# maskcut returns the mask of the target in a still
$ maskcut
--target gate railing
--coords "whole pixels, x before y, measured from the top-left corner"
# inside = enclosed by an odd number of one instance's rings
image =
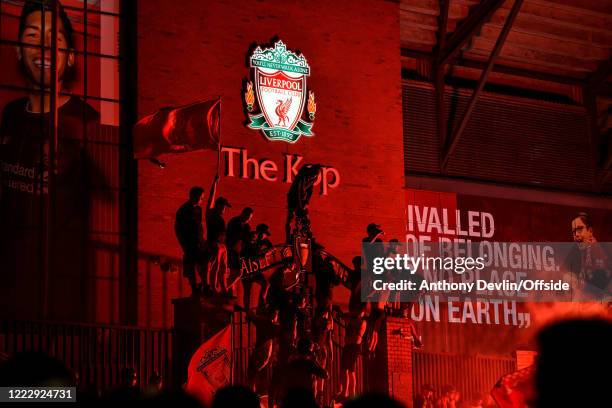
[[[99,390],[109,389],[120,384],[122,371],[126,368],[134,369],[141,385],[145,385],[153,372],[160,373],[166,385],[175,386],[173,376],[173,344],[175,335],[173,329],[158,329],[105,325],[27,321],[1,321],[0,326],[0,355],[24,351],[41,351],[60,360],[78,376],[80,385],[92,386]],[[488,392],[501,376],[516,370],[516,360],[511,357],[485,356],[470,356],[414,350],[412,354],[412,365],[413,389],[416,396],[426,383],[439,390],[445,385],[452,385],[466,396]],[[232,333],[234,366],[232,376],[234,383],[246,384],[249,357],[253,350],[255,342],[255,326],[246,319],[244,312],[235,312],[233,318]],[[325,397],[329,402],[340,389],[343,375],[340,368],[341,355],[345,337],[344,319],[337,315],[334,320],[333,342],[334,358],[328,365],[329,378],[325,388]],[[363,370],[362,357],[359,357],[357,368],[357,393],[363,390]],[[275,361],[271,361],[264,375],[271,379],[271,369]]]
[[[169,329],[154,329],[118,326],[75,323],[63,323],[28,321],[1,321],[0,326],[0,351],[9,354],[25,351],[40,351],[58,359],[78,376],[79,385],[93,387],[99,390],[109,389],[120,384],[122,371],[127,368],[134,369],[141,385],[145,385],[154,371],[160,374],[166,384],[173,384],[172,355],[173,332]]]
[[[246,319],[245,313],[240,312],[236,312],[233,317],[233,333],[234,363],[233,382],[237,384],[246,384],[249,357],[253,350],[255,343],[255,326]],[[343,377],[340,366],[341,356],[345,338],[345,326],[342,317],[336,315],[334,318],[334,329],[332,337],[333,351],[333,359],[328,361],[327,367],[329,378],[325,383],[324,394],[326,401],[331,401],[340,389]],[[362,356],[358,358],[356,374],[357,382],[356,392],[359,393],[363,390],[362,377]],[[270,379],[272,375],[272,368],[275,364],[274,357],[274,353],[272,359],[262,375]]]
[[[516,370],[516,359],[509,357],[470,355],[461,355],[446,353],[437,353],[415,350],[412,354],[413,391],[416,396],[421,392],[424,385],[430,385],[439,392],[446,385],[451,385],[461,392],[464,399],[476,395],[488,394],[499,379],[504,375]]]

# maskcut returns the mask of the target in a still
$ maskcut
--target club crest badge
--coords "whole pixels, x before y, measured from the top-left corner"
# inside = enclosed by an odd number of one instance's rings
[[[302,136],[313,136],[312,128],[315,117],[316,109],[315,97],[312,91],[307,91],[307,78],[310,74],[310,68],[304,56],[295,54],[287,49],[285,44],[279,40],[270,48],[257,47],[250,57],[250,67],[253,71],[253,82],[247,80],[244,97],[249,119],[248,127],[252,129],[259,129],[270,140],[279,140],[294,143]],[[255,109],[255,98],[259,109],[259,114]],[[302,116],[305,116],[305,106],[308,113],[307,120]]]

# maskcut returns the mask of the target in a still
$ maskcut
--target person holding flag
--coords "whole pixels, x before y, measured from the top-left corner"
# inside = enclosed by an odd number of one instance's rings
[[[226,229],[226,225],[223,216],[227,207],[231,208],[229,201],[223,197],[215,198],[220,175],[217,174],[212,184],[207,205],[206,214],[207,241],[208,261],[208,283],[215,293],[228,293],[228,282],[229,270],[227,256],[227,250],[225,245]]]
[[[158,160],[159,155],[181,153],[207,149],[217,151],[217,172],[211,188],[205,214],[207,229],[207,241],[203,241],[202,212],[200,205],[204,189],[200,187],[191,188],[189,200],[180,207],[176,214],[175,233],[184,252],[183,273],[189,280],[193,293],[228,292],[227,279],[229,271],[225,246],[225,223],[223,216],[225,208],[231,207],[226,199],[222,197],[215,199],[216,191],[219,180],[220,150],[220,113],[221,97],[215,99],[202,101],[176,107],[165,107],[150,115],[146,116],[137,122],[134,128],[133,153],[135,160],[147,159],[162,168],[166,165]],[[202,289],[196,284],[195,267],[199,267]]]
[[[193,295],[200,293],[201,289],[196,280],[196,267],[198,270],[201,282],[205,291],[208,284],[206,276],[205,253],[204,254],[205,245],[202,222],[202,210],[201,206],[204,189],[198,186],[193,186],[189,192],[189,199],[177,210],[174,225],[175,234],[183,251],[183,274],[189,281]]]

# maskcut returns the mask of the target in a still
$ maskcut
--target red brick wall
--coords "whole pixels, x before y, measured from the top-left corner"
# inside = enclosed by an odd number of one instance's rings
[[[400,401],[408,407],[412,407],[413,400],[412,373],[412,343],[410,335],[410,324],[406,319],[398,318],[387,318],[385,336],[386,334],[386,349],[379,349],[380,353],[386,354],[387,366],[388,391],[391,396]]]
[[[341,185],[326,196],[314,196],[311,205],[313,228],[316,236],[327,248],[346,262],[360,252],[360,242],[367,224],[375,220],[383,225],[390,238],[404,235],[403,163],[398,4],[384,1],[312,1],[308,2],[189,0],[178,2],[147,0],[138,2],[139,64],[138,73],[139,115],[144,115],[166,105],[181,104],[222,95],[222,137],[224,145],[246,147],[250,157],[271,159],[281,166],[284,152],[304,155],[304,162],[317,162],[337,168],[341,175]],[[139,324],[165,327],[172,324],[170,298],[187,294],[188,289],[179,272],[162,273],[158,266],[143,261],[146,254],[180,258],[180,249],[174,237],[172,227],[175,210],[186,198],[188,189],[193,185],[203,185],[208,190],[216,169],[216,153],[197,152],[162,158],[168,167],[160,169],[144,161],[139,167],[139,249],[143,258],[139,266]],[[317,115],[313,138],[302,138],[295,145],[266,141],[260,133],[245,128],[241,90],[243,79],[250,75],[246,62],[250,45],[268,43],[276,35],[291,49],[302,51],[312,68],[308,84],[317,97]],[[233,207],[226,218],[234,216],[247,204],[255,209],[253,224],[264,222],[270,224],[274,242],[283,241],[287,183],[222,177],[219,193],[231,200]]]

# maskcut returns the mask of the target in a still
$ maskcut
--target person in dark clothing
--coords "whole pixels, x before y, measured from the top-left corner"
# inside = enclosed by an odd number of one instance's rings
[[[260,408],[260,402],[258,396],[251,390],[246,387],[238,385],[233,385],[222,388],[215,392],[215,393],[211,408],[233,408],[237,407],[246,408]],[[182,406],[181,404],[176,406]]]
[[[45,229],[52,219],[53,240],[49,242],[48,291],[49,318],[73,320],[84,320],[89,309],[85,306],[89,294],[82,291],[86,282],[89,218],[92,198],[97,195],[105,201],[111,201],[110,197],[93,191],[88,186],[104,187],[107,183],[88,152],[86,141],[97,133],[100,117],[97,111],[77,97],[65,95],[65,86],[73,75],[76,61],[73,49],[72,24],[59,4],[58,29],[57,86],[60,93],[56,99],[57,115],[57,145],[51,145],[51,72],[49,47],[43,52],[42,46],[50,47],[52,20],[50,2],[26,1],[19,20],[17,55],[20,69],[28,84],[29,92],[27,96],[10,102],[4,107],[0,121],[0,259],[3,283],[0,290],[0,313],[17,310],[20,318],[35,318],[40,316],[44,294],[42,285],[46,259]],[[49,173],[52,153],[54,155],[54,203],[49,203]],[[72,294],[68,300],[65,296],[67,292]],[[48,208],[55,210],[48,214]]]
[[[212,290],[219,293],[224,293],[228,291],[227,282],[227,276],[229,269],[227,262],[227,250],[225,245],[226,231],[226,225],[223,216],[225,212],[226,208],[231,208],[229,201],[223,197],[215,198],[220,175],[216,174],[208,199],[206,213],[207,245],[207,281]]]
[[[327,367],[331,365],[334,357],[333,352],[333,341],[332,336],[334,325],[331,308],[319,311],[313,320],[312,331],[312,336],[315,347],[315,354],[318,362],[323,369],[327,369]],[[316,398],[321,404],[325,387],[325,379],[318,379],[316,382]]]
[[[257,225],[255,232],[256,233],[255,240],[255,255],[260,254],[265,251],[273,247],[273,245],[269,238],[271,235],[268,225],[263,223]]]
[[[47,387],[71,387],[76,386],[74,375],[60,360],[41,351],[22,351],[13,353],[7,360],[0,362],[0,383],[3,387],[14,386]]]
[[[294,315],[295,323],[294,342],[299,339],[309,336],[310,322],[310,312],[307,299],[307,295],[304,293],[297,293],[294,298],[295,300],[295,304]]]
[[[381,295],[382,298],[389,298],[389,303],[396,315],[410,320],[409,323],[413,346],[420,349],[423,345],[421,336],[419,335],[413,322],[410,318],[410,314],[415,302],[410,302],[402,299],[402,295],[398,292],[393,296],[390,297],[388,292]],[[421,275],[415,273],[403,277],[401,271],[394,269],[386,271],[384,276],[387,281],[400,282],[404,277],[409,280],[416,282],[418,287],[422,279]],[[372,330],[377,332],[381,327],[384,316],[381,312],[381,307],[373,307],[372,312]],[[400,252],[401,248],[398,239],[391,239],[389,242],[386,256],[390,258],[394,257]],[[410,300],[418,300],[418,292],[415,291],[409,295],[404,293],[403,296],[410,296]],[[374,352],[374,349],[369,350]]]
[[[272,354],[274,341],[280,334],[281,327],[279,324],[279,313],[278,309],[267,308],[262,314],[255,314],[251,312],[247,312],[247,319],[255,325],[256,331],[256,340],[254,349],[249,359],[248,374],[248,381],[255,387],[256,376],[269,364]]]
[[[279,310],[279,320],[282,327],[277,356],[277,361],[284,364],[288,359],[292,351],[295,344],[296,332],[296,313],[297,308],[296,303],[296,295],[284,289],[281,284],[275,281],[275,276],[273,276],[270,282],[270,288],[267,300],[269,305]],[[281,275],[286,272],[281,268],[277,274]]]
[[[121,402],[130,404],[141,400],[142,396],[139,387],[138,375],[135,369],[127,367],[121,371],[120,384],[115,388],[110,390],[107,395],[105,395],[101,405],[113,405],[116,403]]]
[[[383,242],[384,233],[379,224],[371,223],[366,227],[367,236],[362,239],[362,251],[364,255],[363,261],[365,264],[365,271],[373,271],[373,266],[372,262],[374,258],[385,256],[386,250],[385,246]],[[370,272],[366,276],[370,277]],[[369,287],[370,283],[369,281],[367,286]]]
[[[237,240],[232,247],[227,247],[227,253],[228,273],[227,284],[229,292],[228,294],[235,298],[235,302],[234,307],[238,310],[244,310],[248,309],[243,302],[244,298],[244,272],[242,268],[242,264],[241,255],[244,251],[243,247],[245,243],[241,240]]]
[[[388,395],[384,394],[372,393],[365,393],[356,398],[351,400],[344,404],[343,403],[343,408],[368,408],[372,407],[381,408],[406,408],[406,406]]]
[[[147,397],[151,397],[158,394],[162,391],[164,384],[162,376],[157,371],[153,371],[149,378],[149,381],[145,389],[145,393]]]
[[[334,286],[338,285],[340,281],[336,274],[330,258],[326,258],[320,264],[318,260],[314,271],[316,284],[315,295],[317,311],[317,314],[321,314],[325,311],[330,310],[332,305],[333,300],[332,295]]]
[[[280,408],[320,408],[323,406],[317,402],[313,394],[309,390],[299,389],[295,389],[288,391],[280,403]]]
[[[215,198],[219,180],[219,175],[217,174],[213,182],[208,199],[206,210],[206,218],[207,240],[208,243],[213,245],[219,242],[219,238],[222,232],[226,232],[226,225],[223,216],[225,213],[226,208],[231,208],[231,206],[226,198],[222,197]]]
[[[374,243],[383,242],[382,237],[384,236],[384,232],[381,228],[381,225],[374,223],[369,223],[366,229],[367,236],[363,238],[362,242],[367,243]]]
[[[362,239],[362,244],[367,246],[368,245],[372,245],[367,247],[369,250],[367,251],[371,256],[365,259],[367,267],[371,270],[371,258],[382,256],[384,255],[385,249],[383,243],[384,232],[379,224],[374,223],[370,223],[366,228],[367,236]]]
[[[204,252],[204,241],[202,219],[202,197],[205,190],[201,187],[195,186],[190,189],[189,198],[176,212],[175,223],[174,228],[176,236],[183,251],[183,274],[189,281],[193,295],[200,292],[196,279],[195,273],[197,267],[199,274],[202,286],[207,285]]]
[[[609,400],[610,375],[606,373],[612,362],[612,323],[607,317],[598,319],[576,319],[561,321],[545,328],[538,334],[538,340],[539,352],[536,364],[535,381],[536,400],[531,402],[529,406],[539,408],[576,407],[598,407],[609,406],[604,402]]]
[[[356,365],[358,357],[361,352],[363,339],[366,329],[366,322],[364,317],[365,311],[362,310],[357,314],[350,315],[346,325],[346,331],[345,344],[342,351],[341,362],[341,371],[343,375],[343,381],[339,396],[342,399],[346,399],[356,394]]]
[[[235,271],[241,271],[241,265],[240,256],[244,251],[244,242],[241,240],[236,240],[232,246],[228,246],[227,251],[228,249],[228,266],[230,270]],[[236,272],[232,272],[233,274]]]
[[[349,305],[349,314],[358,314],[367,307],[366,303],[361,300],[361,288],[362,284],[361,280],[362,268],[362,256],[357,256],[352,259],[353,269],[350,274],[346,283],[346,287],[350,290]]]
[[[371,309],[368,321],[367,348],[369,352],[374,352],[377,346],[378,340],[378,333],[382,324],[383,320],[385,316],[384,307],[386,303],[388,292],[381,292],[379,301],[370,303]],[[369,255],[366,259],[366,271],[372,271],[372,259],[379,257],[384,257],[386,252],[382,238],[384,233],[380,225],[371,222],[366,228],[367,236],[362,239],[362,243],[367,246],[365,253]]]
[[[240,215],[232,218],[229,222],[227,226],[227,246],[232,247],[237,240],[242,240],[246,245],[250,240],[251,229],[250,222],[254,213],[253,209],[249,207],[245,207],[242,211]]]
[[[368,317],[367,328],[368,326],[367,335],[367,349],[369,353],[374,353],[376,349],[378,342],[378,335],[382,327],[385,317],[384,302],[381,306],[380,302],[378,303],[371,303],[370,313]]]
[[[314,387],[316,378],[323,379],[328,379],[328,372],[317,363],[313,353],[313,344],[310,340],[303,338],[298,341],[296,354],[291,356],[283,371],[282,384],[279,400],[282,400],[290,391],[298,389],[305,390],[314,397]]]
[[[276,356],[276,362],[273,372],[272,383],[276,389],[272,392],[277,394],[281,388],[286,366],[290,359],[296,352],[296,347],[299,337],[304,334],[304,328],[306,323],[305,296],[292,292],[286,290],[272,279],[270,287],[270,293],[268,297],[269,304],[279,310],[279,320],[281,329]],[[281,275],[284,273],[279,269]]]
[[[434,396],[435,390],[432,386],[426,384],[422,386],[422,391],[415,398],[414,408],[434,408],[435,402]]]
[[[247,256],[255,257],[274,247],[268,237],[271,235],[268,224],[258,224],[254,233],[254,238],[245,252]],[[265,280],[261,274],[255,274],[243,280],[244,294],[244,303],[246,307],[250,307],[251,299],[251,292],[253,288],[253,283],[257,283],[260,288],[257,303],[257,307],[266,304],[267,295],[270,287],[269,283]]]
[[[248,256],[248,250],[250,242],[251,230],[250,222],[253,216],[253,209],[249,207],[245,207],[242,211],[240,215],[232,218],[227,225],[226,244],[228,252],[228,262],[231,273],[234,274],[234,271],[241,269],[241,263],[240,258],[244,256]],[[243,281],[241,286],[243,306],[248,306],[246,294],[244,291],[245,287],[250,290],[250,282],[246,283]]]

